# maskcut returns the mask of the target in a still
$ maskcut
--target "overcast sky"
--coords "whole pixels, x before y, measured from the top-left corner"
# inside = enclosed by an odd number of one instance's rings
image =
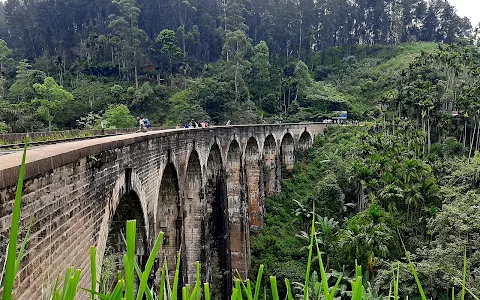
[[[463,16],[467,16],[471,21],[474,28],[480,21],[480,0],[449,0],[449,2],[457,8],[457,11],[458,15]]]

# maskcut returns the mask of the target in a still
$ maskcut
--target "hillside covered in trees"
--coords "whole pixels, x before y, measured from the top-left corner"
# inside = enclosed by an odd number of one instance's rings
[[[406,67],[418,56],[425,57],[425,67],[432,58],[426,53],[443,53],[446,46],[438,47],[436,43],[469,45],[476,36],[468,19],[459,17],[447,0],[404,0],[398,1],[278,0],[112,0],[8,0],[0,5],[0,130],[13,132],[98,127],[101,121],[109,127],[131,127],[136,123],[131,115],[146,115],[154,124],[170,126],[195,118],[219,124],[231,119],[235,123],[285,121],[314,121],[329,117],[333,110],[347,110],[355,119],[371,119],[380,109],[378,105],[386,97],[402,98],[403,92],[397,89],[399,81],[416,84],[415,72],[400,73],[401,67]],[[458,108],[450,102],[449,110]]]

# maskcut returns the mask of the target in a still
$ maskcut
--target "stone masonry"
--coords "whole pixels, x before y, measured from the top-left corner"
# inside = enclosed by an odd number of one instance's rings
[[[15,297],[19,300],[42,299],[42,291],[55,283],[58,276],[62,276],[68,267],[82,268],[81,287],[90,287],[89,247],[97,247],[97,266],[101,266],[111,223],[119,202],[125,194],[134,192],[139,200],[146,230],[147,250],[151,249],[154,240],[161,230],[167,234],[162,251],[158,256],[161,262],[166,255],[170,271],[174,268],[176,251],[182,250],[182,270],[184,282],[193,282],[195,275],[195,261],[203,262],[202,277],[214,283],[220,280],[224,290],[228,289],[228,279],[214,277],[215,272],[236,269],[244,276],[248,276],[250,264],[249,235],[254,234],[264,225],[264,196],[280,190],[281,164],[288,169],[293,167],[296,153],[312,145],[313,137],[324,132],[326,125],[319,123],[299,124],[224,126],[201,129],[187,129],[156,131],[139,133],[45,146],[28,150],[22,207],[21,227],[24,231],[32,221],[31,233],[25,258],[22,262],[16,282]],[[21,157],[20,151],[0,157],[0,228],[2,236],[8,235]],[[87,293],[81,293],[82,299],[88,299]]]

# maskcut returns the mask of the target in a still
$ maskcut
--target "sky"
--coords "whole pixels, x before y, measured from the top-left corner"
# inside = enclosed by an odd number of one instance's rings
[[[449,0],[449,1],[452,5],[456,7],[457,11],[457,14],[462,17],[466,16],[467,17],[471,20],[473,28],[474,27],[480,22],[480,0]]]

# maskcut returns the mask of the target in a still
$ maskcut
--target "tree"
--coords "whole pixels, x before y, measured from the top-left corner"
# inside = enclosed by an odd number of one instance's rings
[[[105,123],[105,128],[132,128],[136,126],[136,122],[135,118],[130,113],[128,107],[122,104],[117,105],[109,105],[108,109],[105,112],[102,117]]]
[[[231,32],[239,30],[244,32],[248,31],[248,27],[245,22],[246,20],[243,15],[246,10],[244,5],[243,0],[222,0],[223,16],[224,28],[223,28],[225,32]]]
[[[173,95],[170,99],[171,106],[172,108],[170,113],[168,116],[167,124],[171,126],[178,124],[182,125],[186,123],[190,122],[191,119],[199,120],[203,120],[210,121],[210,118],[205,110],[203,109],[198,101],[191,100],[191,96],[187,90],[182,90]]]
[[[78,126],[82,129],[89,130],[102,129],[102,118],[100,115],[93,112],[90,112],[85,116],[76,121]]]
[[[119,47],[120,51],[117,55],[118,66],[119,70],[124,70],[124,72],[129,72],[125,68],[129,63],[133,64],[136,89],[139,87],[138,74],[138,66],[141,60],[144,55],[142,45],[146,41],[148,40],[148,37],[144,31],[138,27],[138,18],[141,12],[139,8],[135,6],[135,0],[112,0],[112,3],[117,5],[120,11],[120,15],[110,15],[109,17],[110,21],[108,26],[119,39],[117,43]]]
[[[0,39],[0,72],[3,72],[4,66],[5,63],[9,55],[10,56],[12,54],[12,50],[8,48],[7,44],[4,40]]]
[[[3,134],[8,133],[10,129],[9,128],[7,124],[5,122],[1,121],[0,122],[0,133]]]
[[[17,67],[16,75],[14,83],[10,86],[9,91],[8,97],[17,102],[25,100],[31,100],[34,96],[35,90],[34,92],[33,86],[35,83],[39,83],[44,81],[45,75],[42,71],[36,70],[32,70],[30,65],[27,60],[21,60]]]
[[[269,49],[265,41],[262,41],[254,47],[253,51],[252,62],[253,80],[251,89],[256,98],[261,102],[271,89],[271,78],[270,71],[271,65],[269,59]]]
[[[46,77],[43,84],[36,83],[33,86],[37,96],[33,103],[38,104],[37,112],[38,116],[42,119],[48,122],[48,128],[50,132],[52,129],[52,122],[57,114],[62,112],[67,106],[70,102],[74,100],[73,95],[57,84],[52,77]]]
[[[339,232],[337,249],[342,249],[342,255],[341,260],[337,263],[342,264],[342,262],[349,263],[354,262],[357,258],[359,263],[367,270],[369,265],[374,257],[385,258],[398,256],[400,249],[400,244],[394,229],[396,226],[395,221],[392,215],[384,210],[378,205],[373,203],[364,211],[351,218]]]
[[[178,46],[178,40],[176,35],[173,30],[164,29],[157,35],[156,42],[161,45],[161,52],[166,54],[169,62],[169,68],[170,74],[174,74],[173,73],[172,63],[174,59],[179,59],[182,55],[182,50]]]
[[[240,30],[227,33],[223,47],[223,52],[226,63],[225,70],[226,77],[230,77],[233,80],[235,92],[235,99],[239,101],[241,94],[248,94],[248,89],[245,82],[245,77],[251,72],[251,63],[246,59],[252,50],[252,46],[250,40],[244,32]]]
[[[177,28],[177,32],[181,40],[182,52],[184,59],[187,54],[187,40],[195,40],[198,36],[198,25],[191,26],[191,21],[193,17],[198,10],[194,5],[193,1],[183,0],[173,0],[172,6],[177,15],[180,26]]]
[[[296,101],[300,98],[304,98],[305,97],[307,88],[311,86],[313,82],[313,79],[312,79],[307,66],[304,62],[300,60],[296,65],[295,67],[294,74],[294,82],[296,86],[296,92],[294,101]]]

